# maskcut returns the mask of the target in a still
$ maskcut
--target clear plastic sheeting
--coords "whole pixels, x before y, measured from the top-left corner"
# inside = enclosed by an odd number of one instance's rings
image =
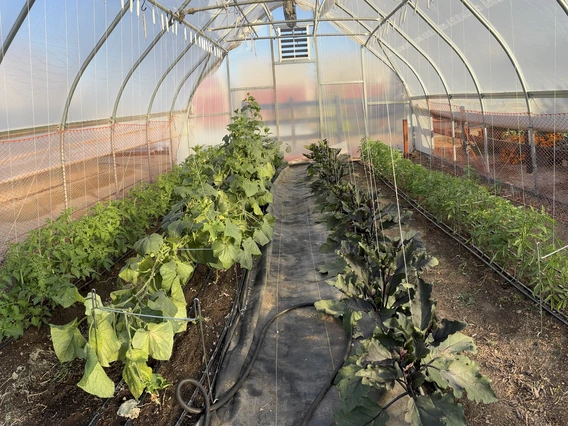
[[[0,245],[23,238],[27,232],[68,207],[83,212],[99,200],[124,196],[135,183],[150,181],[189,154],[193,146],[220,143],[232,113],[249,92],[259,100],[269,130],[290,147],[289,159],[301,157],[304,145],[322,138],[356,156],[361,137],[381,139],[396,147],[402,147],[403,120],[409,128],[409,147],[448,162],[455,171],[460,168],[458,134],[470,134],[461,141],[477,155],[464,162],[487,178],[500,180],[498,170],[510,168],[510,161],[530,164],[530,179],[523,178],[522,187],[542,196],[564,169],[568,129],[564,115],[568,112],[568,56],[563,53],[568,40],[568,3],[564,0],[323,0],[296,0],[290,14],[283,10],[283,1],[207,0],[113,0],[100,1],[0,0],[0,135],[3,171],[0,175],[0,200],[5,206],[0,225],[6,238]],[[515,157],[490,146],[497,140],[504,140],[522,153]],[[39,197],[49,195],[47,205]],[[551,157],[544,162],[538,155]]]

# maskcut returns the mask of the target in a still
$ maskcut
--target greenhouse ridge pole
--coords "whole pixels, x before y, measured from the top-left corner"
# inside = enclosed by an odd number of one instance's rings
[[[11,44],[19,30],[29,13],[35,2],[35,0],[27,0],[26,4],[24,4],[15,22],[11,28],[2,45],[0,52],[0,64],[1,64]]]
[[[93,48],[82,64],[69,90],[65,104],[60,125],[60,149],[64,196],[65,209],[69,208],[68,192],[66,179],[65,160],[65,132],[70,104],[73,96],[80,80],[87,67],[126,13],[129,9],[125,7],[119,11],[119,12]],[[116,183],[116,165],[114,164],[115,185]]]
[[[568,6],[565,0],[557,0],[557,2],[566,14],[568,15]]]

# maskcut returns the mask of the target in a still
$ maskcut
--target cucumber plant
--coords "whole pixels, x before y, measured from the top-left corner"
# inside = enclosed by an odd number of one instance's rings
[[[405,421],[412,425],[466,425],[463,406],[455,401],[465,393],[473,401],[489,403],[496,401],[489,379],[481,374],[477,365],[467,357],[467,353],[475,353],[475,344],[471,338],[461,333],[467,324],[457,321],[439,320],[431,296],[432,286],[419,277],[420,271],[435,266],[438,260],[428,255],[418,233],[411,231],[402,231],[400,226],[408,214],[399,214],[397,206],[379,204],[377,194],[364,192],[345,180],[344,168],[338,165],[348,161],[324,141],[307,147],[310,151],[306,156],[316,162],[309,166],[308,174],[314,179],[311,186],[321,206],[331,234],[320,250],[327,253],[336,252],[339,257],[323,265],[319,271],[336,276],[327,282],[339,289],[345,297],[340,300],[325,300],[315,303],[316,308],[342,319],[346,331],[359,338],[355,351],[340,370],[335,380],[341,402],[341,409],[335,416],[337,425],[386,425],[388,418],[387,408],[403,397],[407,398]],[[385,390],[399,392],[391,401],[380,405],[380,397]]]
[[[77,358],[86,359],[84,375],[78,385],[87,392],[100,397],[111,397],[114,393],[114,384],[103,369],[115,362],[122,363],[122,376],[133,396],[138,399],[144,391],[155,393],[169,384],[150,367],[151,360],[167,360],[171,357],[175,334],[185,331],[188,322],[196,320],[187,317],[186,301],[183,288],[191,277],[197,262],[218,269],[229,269],[235,262],[248,269],[252,268],[253,258],[261,254],[260,247],[266,245],[272,238],[273,217],[265,211],[272,198],[269,190],[274,176],[282,161],[279,142],[269,138],[268,129],[263,126],[258,103],[250,95],[241,110],[236,112],[228,128],[229,132],[222,145],[207,147],[198,146],[179,168],[181,183],[174,190],[174,202],[170,210],[163,218],[160,232],[146,236],[132,245],[137,255],[127,260],[119,275],[121,288],[111,293],[109,302],[103,302],[98,295],[92,293],[82,300],[85,310],[85,317],[62,326],[50,325],[55,351],[60,361],[67,362]]]

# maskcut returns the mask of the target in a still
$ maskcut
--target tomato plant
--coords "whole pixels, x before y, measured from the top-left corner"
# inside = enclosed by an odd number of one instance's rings
[[[516,206],[509,201],[492,194],[484,187],[471,180],[452,176],[439,172],[432,172],[403,158],[399,153],[378,142],[364,140],[361,149],[363,159],[373,164],[375,172],[387,179],[392,179],[396,172],[398,186],[404,190],[437,218],[447,224],[457,233],[467,238],[474,245],[480,248],[495,262],[509,271],[519,279],[531,284],[537,297],[541,295],[553,308],[564,309],[568,303],[568,293],[562,284],[564,275],[568,268],[568,259],[559,253],[548,259],[543,270],[539,273],[538,266],[536,244],[540,244],[541,254],[552,253],[564,245],[554,234],[555,221],[543,209],[539,210],[532,207]]]
[[[78,220],[71,220],[72,211],[65,211],[54,221],[48,220],[46,226],[31,231],[23,242],[12,244],[6,254],[0,273],[0,340],[9,337],[19,337],[31,325],[37,326],[47,322],[54,307],[58,305],[67,307],[74,303],[83,301],[76,288],[76,284],[98,276],[102,271],[110,269],[114,262],[145,234],[158,218],[164,215],[172,202],[174,188],[181,182],[180,170],[176,167],[169,172],[161,176],[152,184],[140,184],[131,190],[128,197],[124,199],[98,203]]]

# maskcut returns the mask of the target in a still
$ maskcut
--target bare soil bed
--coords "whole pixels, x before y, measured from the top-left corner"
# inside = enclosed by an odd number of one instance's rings
[[[53,350],[48,325],[37,329],[32,327],[18,340],[9,344],[0,351],[0,425],[12,426],[19,425],[48,425],[69,426],[92,425],[124,425],[128,419],[117,416],[117,410],[121,403],[133,397],[124,386],[118,388],[113,399],[104,400],[86,393],[76,385],[83,375],[84,360],[63,364],[59,362]],[[199,325],[189,325],[187,332],[177,335],[172,358],[159,367],[159,373],[173,385],[160,392],[159,399],[155,401],[145,400],[142,405],[139,417],[133,421],[132,425],[173,425],[180,418],[182,411],[175,400],[175,385],[183,378],[201,378],[205,367],[202,341],[199,330]],[[226,318],[232,307],[236,289],[243,272],[236,267],[219,273],[209,271],[206,267],[199,266],[185,289],[188,308],[192,306],[194,297],[199,296],[204,323],[205,346],[209,356],[213,350],[225,325]],[[113,270],[91,285],[104,298],[113,290],[120,264]],[[51,319],[53,324],[64,324],[83,313],[81,307],[57,310]],[[106,371],[117,385],[120,381],[121,368],[117,365]]]
[[[440,317],[466,321],[468,325],[464,332],[473,337],[477,345],[477,354],[472,356],[480,366],[482,373],[490,377],[499,402],[487,405],[473,403],[465,399],[461,401],[464,405],[468,424],[474,426],[486,425],[499,426],[523,425],[530,426],[563,426],[567,425],[568,401],[568,352],[568,329],[558,321],[544,312],[541,325],[540,308],[523,296],[459,244],[415,211],[406,227],[420,232],[429,253],[438,259],[440,264],[422,275],[425,280],[433,284],[433,297],[437,302],[437,312]],[[378,180],[377,187],[385,203],[396,202],[396,195]],[[363,166],[355,164],[355,174],[361,184],[366,184]],[[401,207],[411,209],[401,200]]]

